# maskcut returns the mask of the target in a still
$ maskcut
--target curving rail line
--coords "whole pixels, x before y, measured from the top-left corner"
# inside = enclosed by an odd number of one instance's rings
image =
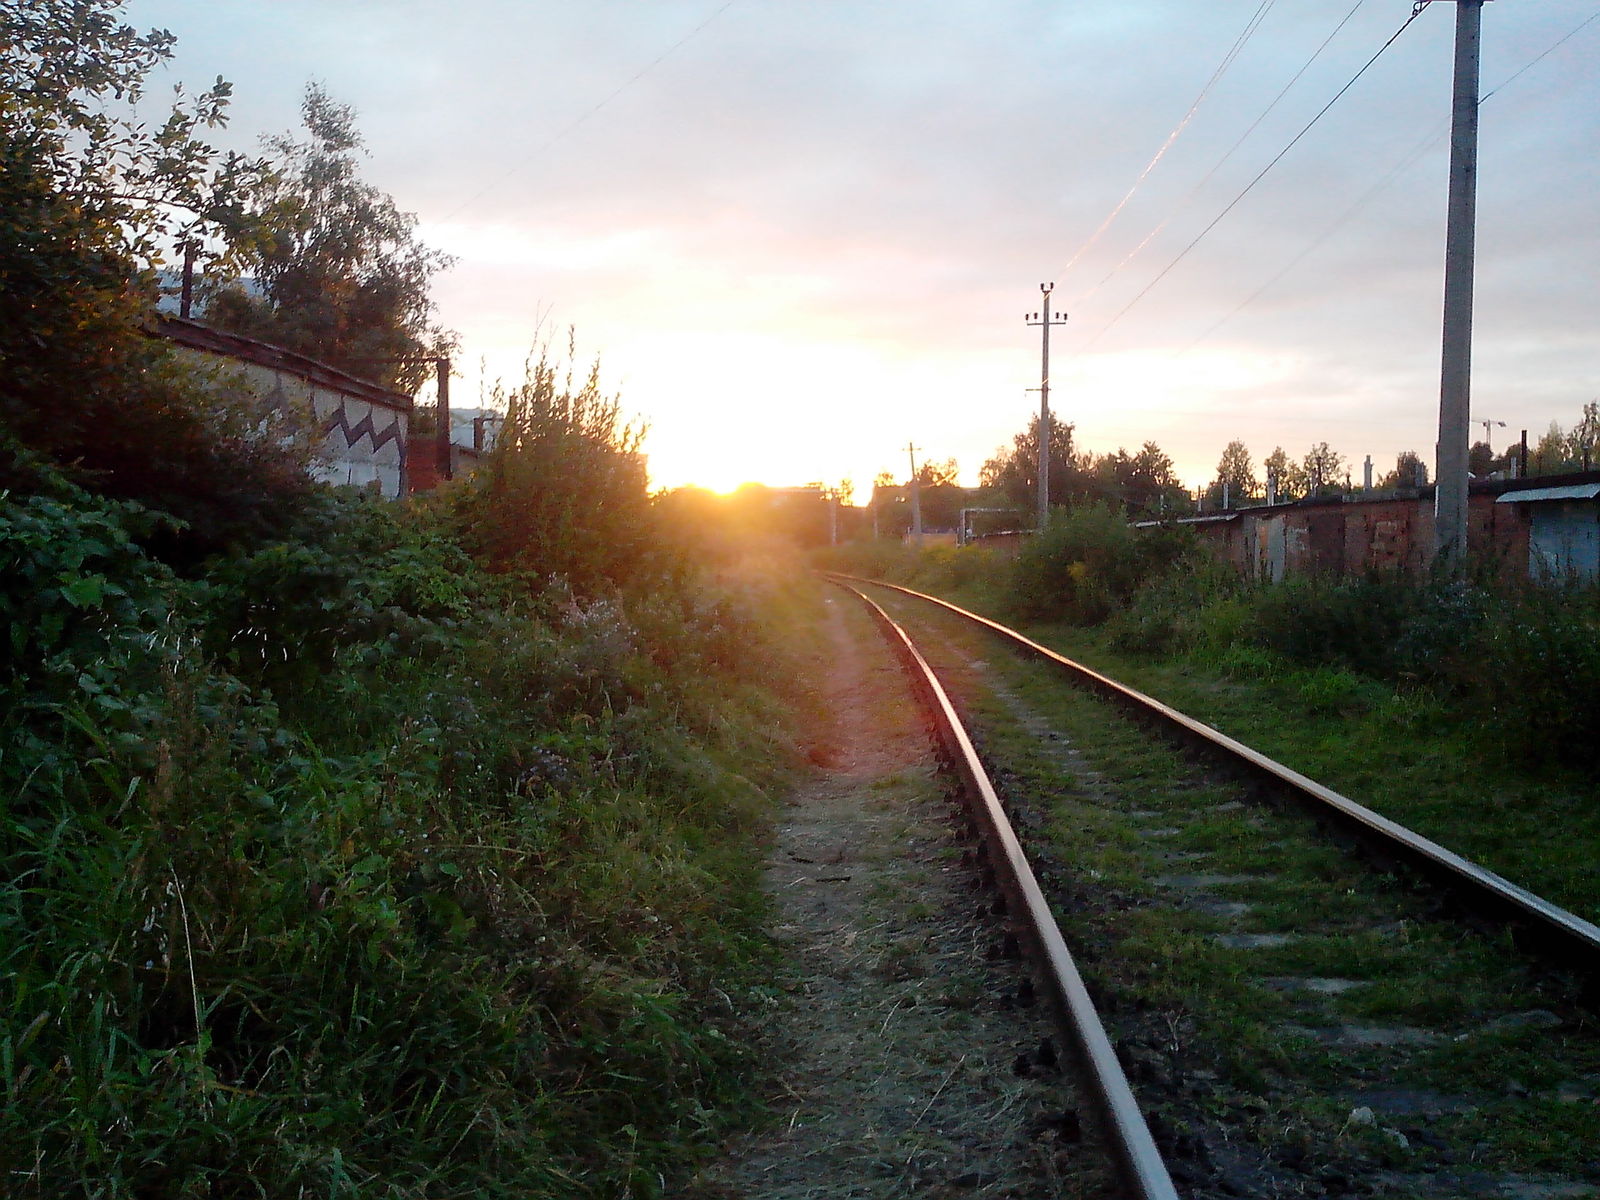
[[[1000,635],[1025,653],[1054,665],[1080,684],[1172,734],[1226,768],[1243,774],[1302,807],[1319,821],[1335,826],[1378,858],[1407,867],[1487,917],[1511,924],[1527,948],[1543,953],[1556,968],[1577,971],[1589,978],[1591,1003],[1600,997],[1600,927],[1270,758],[1178,710],[1061,655],[996,622],[935,597],[894,584],[831,573],[834,582],[879,586],[933,604]]]
[[[837,576],[834,581],[862,599],[909,673],[913,686],[933,717],[940,745],[963,781],[968,806],[989,848],[989,857],[1005,895],[1008,912],[1019,914],[1058,1024],[1089,1076],[1086,1082],[1102,1118],[1102,1127],[1115,1152],[1126,1193],[1135,1200],[1178,1200],[1178,1195],[1086,988],[1001,803],[939,680],[904,630],[866,594]]]

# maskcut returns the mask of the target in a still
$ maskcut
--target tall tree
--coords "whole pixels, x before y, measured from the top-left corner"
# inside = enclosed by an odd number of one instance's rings
[[[1285,502],[1297,500],[1307,494],[1305,474],[1301,465],[1290,458],[1279,445],[1268,455],[1263,464],[1269,487],[1274,492],[1276,501]]]
[[[1121,448],[1095,460],[1095,473],[1101,496],[1113,500],[1129,513],[1157,512],[1169,507],[1178,508],[1188,498],[1176,475],[1172,461],[1154,441],[1146,441],[1138,452],[1131,455]]]
[[[1034,415],[1024,430],[1013,436],[1012,447],[1000,447],[979,471],[982,486],[997,489],[1023,512],[1033,512],[1037,500],[1040,417]],[[1082,498],[1087,494],[1084,470],[1074,453],[1074,426],[1061,420],[1052,412],[1049,417],[1050,441],[1049,488],[1052,504],[1064,504]]]
[[[1313,445],[1306,454],[1301,465],[1307,495],[1312,496],[1339,491],[1339,475],[1348,469],[1345,459],[1324,441]]]
[[[455,339],[435,323],[429,289],[432,277],[454,261],[417,240],[415,214],[401,211],[390,196],[359,178],[363,145],[353,108],[332,99],[318,84],[306,87],[301,107],[305,141],[285,134],[265,142],[281,166],[259,215],[262,230],[243,258],[242,269],[252,277],[257,291],[225,280],[212,290],[206,317],[211,323],[304,353],[360,376],[410,389],[431,369],[415,359],[449,355]]]
[[[1407,450],[1399,453],[1394,468],[1379,480],[1378,487],[1386,489],[1422,487],[1429,483],[1429,471],[1421,458],[1415,451]]]
[[[1223,484],[1226,489],[1230,503],[1236,504],[1256,494],[1258,484],[1251,455],[1244,443],[1234,439],[1227,444],[1218,462],[1216,478],[1219,502]]]
[[[280,519],[282,500],[304,482],[282,450],[278,433],[222,394],[193,389],[143,327],[154,303],[153,269],[176,238],[236,232],[242,209],[262,170],[260,162],[219,153],[205,141],[205,130],[223,124],[230,89],[223,80],[192,100],[180,93],[166,118],[151,127],[134,110],[149,72],[171,57],[174,38],[162,31],[142,33],[120,22],[118,0],[0,0],[0,488],[34,486],[35,476],[23,460],[50,462],[80,484],[175,512],[198,541],[229,536],[250,521]]]
[[[1552,421],[1546,431],[1538,440],[1530,453],[1530,473],[1536,475],[1558,474],[1571,468],[1572,460],[1569,456],[1568,437],[1557,421]]]
[[[1495,469],[1496,455],[1488,441],[1478,441],[1470,446],[1468,456],[1468,470],[1471,477],[1487,477]]]
[[[917,479],[921,487],[951,487],[957,484],[959,472],[956,458],[951,457],[940,461],[928,460],[919,465],[917,472]]]
[[[1567,458],[1579,468],[1590,469],[1600,462],[1600,401],[1591,400],[1584,405],[1582,417],[1567,436]]]

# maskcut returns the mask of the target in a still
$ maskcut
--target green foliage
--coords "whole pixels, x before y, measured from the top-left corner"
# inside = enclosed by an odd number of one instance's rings
[[[1184,651],[1212,654],[1233,643],[1242,623],[1249,619],[1244,585],[1235,571],[1200,548],[1190,548],[1167,569],[1147,580],[1106,622],[1106,637],[1117,649],[1146,654],[1163,654]]]
[[[1301,464],[1292,460],[1280,445],[1262,462],[1269,489],[1278,502],[1291,502],[1308,494],[1308,482]]]
[[[163,29],[142,33],[120,21],[124,0],[0,0],[0,125],[5,131],[5,161],[16,159],[52,193],[70,198],[73,223],[96,230],[107,252],[151,265],[164,242],[206,233],[242,233],[244,207],[267,173],[264,162],[232,153],[222,154],[204,140],[203,130],[223,125],[232,87],[219,77],[210,89],[190,99],[180,88],[165,120],[152,124],[135,111],[149,72],[170,59],[175,38]],[[20,232],[36,245],[51,240],[51,226],[27,223],[27,213],[0,207],[6,233]],[[20,230],[10,223],[21,215]]]
[[[304,488],[300,464],[261,415],[194,387],[141,328],[150,308],[139,282],[172,213],[189,203],[214,224],[223,221],[249,171],[233,159],[213,170],[211,151],[194,138],[197,127],[220,122],[225,87],[154,133],[107,115],[115,100],[137,97],[145,73],[171,51],[167,34],[138,35],[114,22],[114,3],[0,3],[0,111],[7,117],[0,138],[0,485],[29,490],[38,485],[37,459],[97,491],[162,509],[182,518],[189,542],[206,547],[271,526]]]
[[[1480,728],[1483,741],[1521,762],[1590,769],[1600,761],[1600,694],[1590,685],[1600,666],[1600,590],[1593,586],[1541,587],[1484,570],[1466,581],[1443,576],[1418,580],[1394,573],[1347,579],[1291,577],[1273,586],[1240,581],[1230,566],[1200,556],[1140,586],[1126,607],[1106,624],[1107,642],[1117,650],[1157,656],[1193,655],[1222,674],[1247,681],[1295,677],[1296,699],[1312,714],[1375,704],[1376,690],[1391,689],[1399,712],[1423,711]]]
[[[507,410],[488,463],[457,491],[458,521],[466,547],[494,571],[560,579],[578,593],[601,591],[649,572],[655,540],[640,428],[625,422],[617,399],[601,393],[597,363],[580,384],[569,370],[563,373],[547,354],[531,366],[523,384],[508,394],[497,390],[495,401]]]
[[[1034,415],[1024,430],[1014,435],[1011,448],[1002,447],[981,467],[980,480],[984,487],[994,489],[1025,513],[1037,513],[1040,418]],[[1048,425],[1050,451],[1049,474],[1049,492],[1052,505],[1088,495],[1082,465],[1074,454],[1074,425],[1063,422],[1051,412]]]
[[[1419,488],[1427,485],[1429,478],[1427,466],[1416,452],[1408,450],[1398,453],[1394,468],[1380,479],[1377,486],[1382,489]]]
[[[414,387],[431,368],[418,358],[448,356],[454,338],[433,323],[430,278],[454,261],[416,240],[416,216],[399,210],[391,197],[358,178],[361,142],[353,108],[336,103],[315,83],[303,94],[302,117],[309,140],[297,141],[287,135],[267,140],[277,168],[260,195],[254,239],[240,254],[238,264],[261,290],[257,295],[227,281],[208,289],[207,319],[212,324],[304,353],[357,375],[402,388]]]
[[[1529,472],[1536,476],[1589,469],[1600,462],[1600,399],[1585,403],[1580,420],[1569,430],[1564,430],[1558,422],[1552,421],[1546,433],[1542,435],[1530,453]]]
[[[1215,478],[1205,491],[1205,506],[1212,510],[1237,507],[1258,495],[1260,486],[1250,452],[1243,442],[1236,439],[1228,443],[1219,459]]]
[[[1130,599],[1141,584],[1173,566],[1192,543],[1184,532],[1165,529],[1134,530],[1120,512],[1100,503],[1053,511],[1050,527],[1024,545],[1017,561],[1014,594],[1017,608],[1028,616],[1064,619],[1086,624],[1099,624]]]
[[[1301,674],[1295,688],[1300,703],[1306,712],[1318,715],[1326,715],[1347,712],[1365,705],[1365,694],[1372,686],[1353,672],[1340,669],[1318,668]]]
[[[1171,509],[1179,511],[1187,499],[1186,489],[1179,483],[1171,460],[1154,441],[1146,441],[1136,453],[1130,455],[1122,448],[1093,460],[1097,495],[1119,505],[1129,514],[1155,514]]]
[[[1345,665],[1374,674],[1388,670],[1392,662],[1392,639],[1414,602],[1408,582],[1399,575],[1371,575],[1354,579],[1333,581],[1291,576],[1278,585],[1260,590],[1256,601],[1254,638],[1262,645],[1304,665]]]
[[[342,495],[308,507],[289,537],[218,561],[198,580],[182,581],[139,548],[157,518],[129,505],[71,495],[0,499],[0,618],[10,639],[0,757],[0,1158],[14,1195],[207,1195],[242,1188],[260,1195],[561,1197],[656,1194],[734,1110],[744,1069],[732,996],[757,982],[759,893],[752,842],[765,808],[759,784],[781,768],[783,727],[754,682],[792,674],[774,663],[751,609],[757,595],[703,584],[655,587],[648,600],[519,594],[466,561],[429,517]]]

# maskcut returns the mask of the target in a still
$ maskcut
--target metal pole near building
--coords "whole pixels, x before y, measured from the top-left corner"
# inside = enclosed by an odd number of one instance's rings
[[[434,358],[437,381],[437,466],[440,479],[449,481],[453,476],[453,470],[451,446],[451,424],[449,390],[449,381],[451,370],[451,359],[444,357]]]
[[[1482,0],[1455,0],[1457,8],[1447,234],[1445,269],[1435,523],[1435,553],[1458,563],[1464,560],[1468,533],[1468,465],[1479,87],[1479,65]]]
[[[1043,296],[1043,310],[1026,316],[1026,324],[1042,326],[1041,384],[1039,389],[1041,398],[1038,455],[1038,528],[1042,532],[1047,525],[1049,508],[1050,418],[1049,395],[1049,331],[1052,325],[1064,324],[1066,319],[1061,313],[1051,313],[1049,305],[1054,286],[1053,282],[1039,285]]]

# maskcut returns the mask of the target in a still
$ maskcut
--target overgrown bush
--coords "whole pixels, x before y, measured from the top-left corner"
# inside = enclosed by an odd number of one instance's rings
[[[1265,647],[1303,665],[1342,665],[1379,676],[1390,676],[1396,668],[1394,652],[1396,638],[1417,606],[1416,588],[1402,576],[1390,574],[1336,580],[1291,576],[1275,586],[1259,589],[1254,607],[1254,638]]]
[[[530,365],[524,384],[509,393],[496,392],[507,412],[486,465],[457,491],[457,532],[467,549],[493,571],[562,579],[578,592],[600,592],[649,573],[658,544],[648,493],[645,462],[640,449],[643,430],[624,421],[618,401],[601,393],[596,365],[581,383],[545,355]]]
[[[1217,559],[1203,547],[1192,548],[1138,589],[1106,622],[1106,637],[1117,649],[1146,654],[1165,654],[1183,651],[1214,654],[1234,644],[1249,616],[1248,587],[1231,565]]]
[[[1095,625],[1105,620],[1133,596],[1138,588],[1181,560],[1193,541],[1185,531],[1162,528],[1134,530],[1123,513],[1106,505],[1092,504],[1053,510],[1047,530],[1024,544],[1016,563],[1014,602],[1023,615]]]
[[[1483,721],[1503,739],[1508,754],[1531,764],[1554,762],[1591,770],[1600,765],[1600,588],[1592,585],[1526,589],[1501,605],[1479,627],[1471,648],[1478,663],[1477,685],[1471,692]]]
[[[753,681],[781,675],[745,602],[721,589],[657,590],[648,603],[555,589],[535,596],[484,575],[419,517],[354,497],[325,497],[284,542],[260,544],[187,581],[149,558],[137,540],[155,518],[132,506],[79,497],[0,499],[0,612],[14,651],[3,670],[0,836],[0,1161],[13,1195],[641,1196],[656,1194],[734,1110],[743,1075],[734,997],[759,984],[761,907],[752,842],[765,812],[761,784],[782,769],[781,722]]]

